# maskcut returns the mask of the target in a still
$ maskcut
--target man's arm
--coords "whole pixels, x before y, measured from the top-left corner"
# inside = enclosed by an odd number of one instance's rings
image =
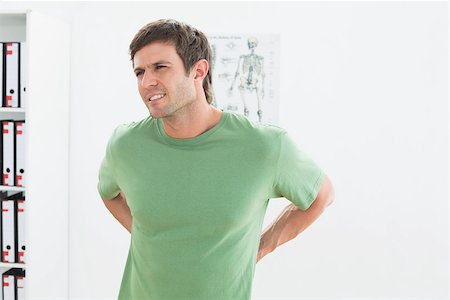
[[[317,196],[315,200],[307,210],[303,211],[298,208],[293,204],[288,205],[272,224],[265,229],[261,237],[260,245],[257,257],[257,262],[263,257],[274,250],[281,245],[294,238],[312,224],[334,200],[335,196],[333,187],[329,178],[325,175],[324,179]]]
[[[104,203],[107,208],[111,213],[119,222],[121,224],[127,229],[127,231],[131,233],[132,217],[130,210],[127,204],[126,199],[123,193],[121,192],[120,191],[119,195],[114,198],[110,200],[101,199],[105,202]]]

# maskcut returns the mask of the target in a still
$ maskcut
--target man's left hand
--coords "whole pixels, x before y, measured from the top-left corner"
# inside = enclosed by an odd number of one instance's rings
[[[261,238],[260,241],[257,257],[256,262],[257,264],[259,260],[260,260],[266,255],[272,251],[269,251],[267,245],[267,244],[263,238]]]

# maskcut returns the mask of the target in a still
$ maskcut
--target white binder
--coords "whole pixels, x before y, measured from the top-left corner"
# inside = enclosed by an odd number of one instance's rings
[[[17,299],[21,300],[25,299],[24,287],[25,275],[25,270],[20,268],[2,268],[1,272],[2,278],[2,299],[6,300],[10,300]]]
[[[15,151],[16,153],[15,168],[15,179],[14,184],[15,186],[24,187],[25,185],[25,121],[14,121],[16,145]]]
[[[6,61],[6,94],[6,107],[18,107],[20,90],[19,85],[19,61],[20,57],[19,54],[20,44],[16,42],[12,43],[6,43],[5,51]]]
[[[20,300],[25,300],[25,292],[24,288],[25,282],[25,277],[20,275],[18,275],[17,278],[16,286],[17,290],[17,299]]]
[[[17,202],[17,235],[18,247],[17,252],[18,250],[17,261],[19,263],[25,263],[26,246],[25,235],[25,197],[23,197],[23,193],[21,193],[22,199],[18,199]]]
[[[14,216],[15,210],[14,205],[15,207],[15,201],[13,200],[2,199],[2,222],[1,226],[2,244],[2,262],[15,263],[15,250],[16,252],[15,245],[15,223]]]
[[[10,274],[9,274],[11,269],[7,267],[7,270],[3,271],[2,272],[2,280],[3,292],[2,299],[6,300],[9,299],[14,299],[15,295],[15,285],[14,276]]]
[[[13,186],[14,184],[14,121],[2,121],[3,135],[3,185]]]
[[[1,281],[2,286],[3,287],[3,275],[6,271],[10,269],[9,267],[0,267],[0,275],[2,278],[2,283]],[[4,297],[3,290],[4,289],[2,288],[0,290],[0,299],[5,299]]]
[[[28,64],[27,63],[27,43],[25,42],[21,42],[20,45],[20,61],[19,59],[20,67],[20,71],[19,75],[20,83],[20,92],[19,103],[19,107],[24,108],[26,107],[27,95],[27,74],[28,74],[26,69]]]
[[[2,252],[4,247],[3,234],[3,213],[0,213],[0,247],[0,248]],[[0,189],[0,212],[3,210],[3,200],[6,200],[8,191],[1,191]],[[3,262],[3,251],[0,257],[0,262]]]
[[[4,47],[3,43],[0,42],[0,97],[1,105],[3,106],[4,88],[3,90],[4,85],[3,80],[4,80],[3,63],[3,47]]]

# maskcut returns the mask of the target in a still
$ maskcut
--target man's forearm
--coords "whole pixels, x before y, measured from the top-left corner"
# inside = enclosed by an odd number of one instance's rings
[[[121,224],[127,229],[127,231],[131,233],[132,221],[132,217],[131,212],[127,204],[126,199],[122,192],[115,198],[110,200],[104,200],[105,205],[107,208],[111,213],[119,222]]]
[[[325,204],[322,202],[314,201],[309,208],[305,211],[300,210],[293,204],[288,205],[272,224],[265,229],[262,234],[261,239],[260,247],[263,252],[261,256],[263,256],[271,252],[281,245],[294,238],[312,224],[323,212],[330,203]]]
[[[288,205],[272,224],[265,229],[260,239],[260,243],[257,257],[257,261],[281,245],[294,238],[298,235],[314,222],[323,212],[327,206],[334,202],[335,196],[333,186],[328,176],[325,174],[316,198],[307,210],[303,211],[299,209],[293,204]]]

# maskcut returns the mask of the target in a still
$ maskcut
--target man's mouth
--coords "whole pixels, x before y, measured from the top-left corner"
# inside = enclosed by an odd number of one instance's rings
[[[154,101],[158,100],[162,98],[167,94],[163,93],[162,94],[158,94],[154,95],[150,98],[149,97],[149,101]]]

